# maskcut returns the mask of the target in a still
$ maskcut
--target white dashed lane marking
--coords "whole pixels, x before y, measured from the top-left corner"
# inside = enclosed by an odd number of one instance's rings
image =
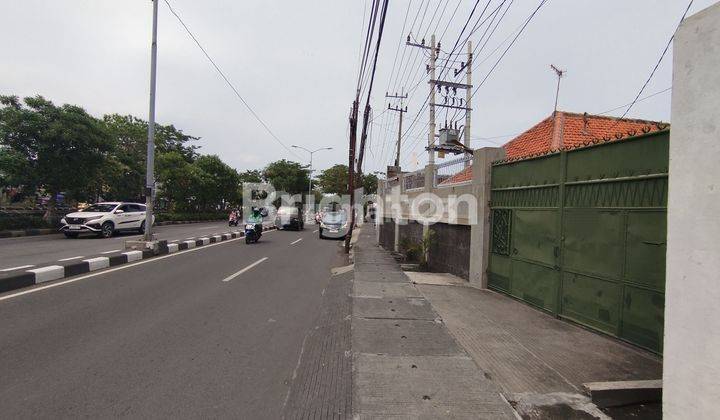
[[[317,229],[312,232],[312,233],[316,233],[320,230],[318,230]]]
[[[301,239],[303,238],[300,238],[296,240],[289,244],[292,245],[293,245],[303,240]]]
[[[228,282],[232,280],[242,274],[250,270],[268,259],[268,257],[264,257],[246,267],[241,270],[222,280],[224,282]]]
[[[117,250],[113,250],[102,252],[100,253],[102,254],[108,254],[121,251],[120,249],[115,249]]]

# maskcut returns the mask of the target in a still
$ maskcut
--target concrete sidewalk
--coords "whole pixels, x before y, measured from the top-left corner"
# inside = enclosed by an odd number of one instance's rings
[[[375,244],[373,226],[365,225],[354,248],[355,272],[352,329],[353,350],[355,354],[354,373],[354,408],[359,417],[428,418],[444,417],[463,418],[568,418],[572,419],[624,417],[660,418],[659,405],[638,406],[625,413],[598,409],[582,391],[582,384],[592,382],[649,380],[662,378],[662,361],[658,356],[552,316],[499,293],[468,287],[466,281],[448,274],[403,272],[389,253]]]
[[[375,232],[371,226],[365,225],[360,231],[353,252],[354,270],[352,330],[353,372],[353,410],[356,418],[435,418],[512,419],[516,418],[511,407],[501,394],[500,389],[475,363],[452,336],[441,318],[403,272],[391,256],[375,244]]]
[[[503,395],[517,407],[523,417],[532,418],[534,413],[540,413],[552,406],[564,405],[578,412],[585,412],[602,418],[602,414],[589,403],[582,391],[582,384],[592,382],[649,380],[662,378],[662,362],[657,356],[612,338],[589,331],[579,326],[563,321],[499,293],[467,287],[465,282],[447,282],[447,276],[433,273],[412,273],[424,279],[417,283],[433,283],[434,276],[446,281],[447,285],[429,284],[418,284],[417,288],[442,318],[453,335],[478,365],[501,388]]]

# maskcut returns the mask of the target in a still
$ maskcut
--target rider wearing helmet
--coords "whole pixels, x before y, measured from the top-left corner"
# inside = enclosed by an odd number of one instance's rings
[[[248,218],[247,221],[248,224],[255,224],[255,229],[258,234],[261,234],[262,230],[262,216],[261,212],[259,208],[253,206],[251,213]]]

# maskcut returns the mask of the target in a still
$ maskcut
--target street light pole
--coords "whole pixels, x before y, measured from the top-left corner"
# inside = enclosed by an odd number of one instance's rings
[[[310,154],[309,177],[308,196],[312,195],[312,171],[313,154],[319,151],[326,150],[331,150],[332,148],[333,147],[329,147],[319,148],[315,150],[310,150],[304,147],[295,145],[292,145],[293,149],[294,148],[302,149]]]
[[[145,241],[150,243],[153,239],[152,231],[153,215],[153,198],[155,187],[155,81],[157,65],[157,37],[158,3],[161,0],[153,0],[153,16],[152,39],[152,45],[150,53],[150,114],[148,124],[147,163],[145,186],[145,202],[146,206],[145,219]]]

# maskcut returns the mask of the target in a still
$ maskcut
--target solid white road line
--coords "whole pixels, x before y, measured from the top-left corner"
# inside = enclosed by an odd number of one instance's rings
[[[4,272],[16,270],[21,269],[34,267],[36,265],[22,265],[24,266],[20,266],[8,268],[0,270],[0,272]]]
[[[134,263],[126,264],[120,266],[96,273],[89,274],[67,280],[57,282],[47,285],[26,290],[4,296],[0,296],[0,302],[6,300],[28,294],[36,293],[44,290],[69,284],[93,277],[100,276],[117,271],[127,269],[138,265],[150,263],[177,256],[185,253],[205,250],[212,247],[228,244],[242,239],[242,238],[229,239],[229,240],[197,248],[180,251],[174,254],[165,255],[139,261]],[[51,266],[54,267],[64,268],[62,266]],[[27,270],[33,272],[36,270]],[[38,277],[36,274],[36,282]]]
[[[51,289],[54,287],[58,287],[78,281],[88,279],[92,277],[100,276],[117,271],[124,270],[142,264],[146,264],[174,257],[189,252],[201,251],[216,246],[225,245],[242,239],[244,238],[235,238],[213,244],[206,245],[199,248],[188,249],[171,254],[155,257],[129,264],[124,264],[118,267],[108,269],[97,273],[87,274],[86,275],[41,286],[4,296],[0,296],[0,302],[17,297],[34,293],[40,292],[46,289]],[[53,267],[60,267],[63,271],[59,278],[63,277],[64,273],[64,267],[60,266],[50,266]],[[264,233],[272,233],[277,231],[271,230]],[[37,274],[34,280],[39,283]],[[28,267],[34,267],[32,264]],[[27,270],[33,272],[36,270]]]
[[[121,251],[120,249],[115,249],[117,250],[113,250],[102,252],[100,253],[102,254],[108,254]]]
[[[268,257],[264,257],[259,260],[253,263],[239,271],[226,278],[221,281],[225,282],[228,282],[233,279],[246,272],[265,261],[269,258]]]
[[[69,261],[77,259],[84,258],[84,256],[74,256],[76,257],[72,257],[60,259],[58,261],[60,262]]]
[[[300,238],[290,243],[290,245],[293,245],[303,240],[304,239]]]

